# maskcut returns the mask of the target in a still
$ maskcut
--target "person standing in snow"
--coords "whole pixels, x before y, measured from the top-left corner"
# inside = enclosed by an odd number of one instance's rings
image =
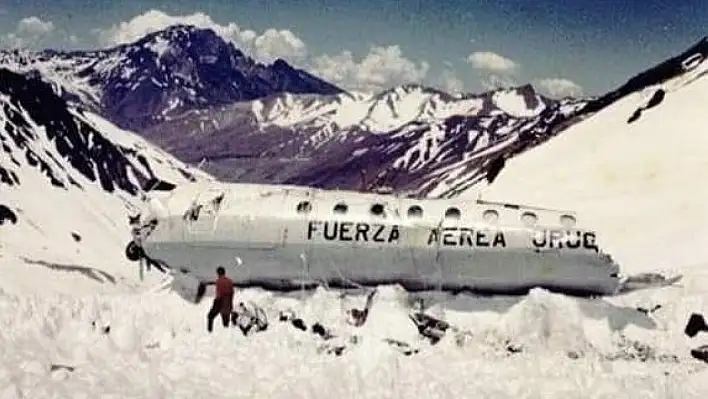
[[[225,269],[221,266],[216,268],[217,278],[215,283],[216,293],[212,306],[207,316],[208,322],[207,329],[210,334],[213,330],[214,319],[219,315],[221,315],[222,323],[226,329],[229,325],[229,321],[233,305],[234,288],[233,287],[233,280],[226,276]]]

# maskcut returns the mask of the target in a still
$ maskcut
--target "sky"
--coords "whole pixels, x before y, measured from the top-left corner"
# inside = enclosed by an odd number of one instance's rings
[[[0,0],[0,47],[7,48],[97,49],[132,41],[150,32],[178,22],[210,27],[258,60],[269,63],[278,57],[349,90],[374,91],[405,83],[420,83],[452,92],[478,92],[492,88],[530,83],[540,91],[552,96],[600,95],[619,86],[632,76],[663,60],[683,51],[708,33],[708,3],[704,0],[405,0],[398,1],[368,0],[211,0],[189,1],[126,0],[116,1],[59,0]]]

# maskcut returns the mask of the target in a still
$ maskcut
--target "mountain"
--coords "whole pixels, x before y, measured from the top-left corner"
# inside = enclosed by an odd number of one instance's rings
[[[210,30],[181,24],[148,35],[132,43],[105,50],[68,52],[46,51],[36,53],[0,52],[0,63],[19,72],[34,74],[53,84],[57,93],[71,102],[96,112],[117,125],[137,132],[186,162],[207,161],[205,169],[218,178],[241,181],[303,184],[321,187],[391,189],[416,195],[453,195],[484,178],[491,178],[506,157],[553,134],[583,108],[585,100],[556,101],[540,95],[529,85],[483,93],[454,96],[436,89],[409,84],[371,95],[346,92],[280,60],[266,66],[255,62]]]
[[[38,75],[49,82],[61,82],[61,95],[102,115],[117,125],[135,128],[141,135],[188,164],[206,161],[204,169],[219,179],[234,181],[299,184],[328,188],[395,191],[403,195],[451,197],[483,181],[493,181],[508,159],[538,145],[624,97],[655,84],[685,74],[708,50],[704,39],[685,52],[638,75],[618,89],[597,98],[553,100],[540,94],[530,85],[454,96],[433,88],[408,84],[370,95],[346,92],[302,71],[296,71],[280,60],[269,66],[255,63],[211,31],[188,26],[175,26],[148,35],[134,43],[100,51],[63,53],[49,51],[33,54],[4,53],[4,63],[20,71],[40,70]],[[662,101],[660,92],[653,102]]]
[[[280,92],[326,94],[342,93],[341,89],[292,66],[280,59],[269,65],[259,64],[212,31],[185,25],[175,25],[164,30],[149,34],[135,42],[103,50],[62,52],[50,50],[34,53],[6,51],[0,53],[0,65],[18,71],[36,71],[67,89],[66,98],[81,103],[104,116],[120,127],[132,130],[139,130],[187,111],[260,98]]]
[[[332,188],[358,188],[362,183],[362,170],[365,174],[364,185],[384,191],[386,187],[417,195],[452,195],[483,179],[508,156],[550,136],[584,107],[585,101],[572,99],[557,101],[539,95],[531,85],[477,94],[454,96],[435,89],[414,85],[404,85],[370,96],[345,93],[326,96],[281,94],[262,99],[188,113],[142,131],[142,135],[187,163],[207,159],[205,170],[222,179],[255,182],[278,182]]]
[[[132,133],[120,129],[93,113],[71,106],[55,93],[54,87],[37,78],[0,69],[0,235],[0,278],[2,289],[42,289],[43,278],[54,278],[56,269],[73,277],[72,290],[80,290],[85,286],[102,285],[105,289],[118,286],[123,279],[127,284],[137,276],[134,265],[123,258],[123,250],[130,233],[127,216],[140,200],[140,195],[149,189],[156,193],[169,190],[175,185],[212,178],[186,165]],[[33,279],[26,280],[24,269],[32,270]]]

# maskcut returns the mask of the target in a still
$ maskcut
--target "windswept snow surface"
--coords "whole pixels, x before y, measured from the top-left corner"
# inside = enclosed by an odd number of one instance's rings
[[[238,293],[238,300],[255,300],[270,314],[269,329],[245,338],[237,329],[224,329],[218,324],[212,336],[203,331],[209,300],[199,305],[186,304],[174,294],[154,293],[141,295],[68,298],[45,296],[16,298],[0,296],[0,342],[3,348],[0,373],[0,398],[36,397],[71,398],[95,396],[129,398],[247,398],[456,398],[471,397],[494,398],[669,398],[698,398],[705,393],[705,367],[686,356],[687,349],[676,341],[648,340],[657,347],[657,356],[679,351],[681,359],[649,360],[601,360],[606,356],[632,352],[614,329],[624,328],[628,336],[648,337],[648,328],[659,329],[661,324],[632,309],[624,309],[596,301],[574,299],[536,289],[528,297],[481,299],[459,297],[446,301],[445,317],[452,322],[471,330],[472,335],[458,345],[451,336],[433,347],[419,339],[408,317],[404,293],[394,287],[381,287],[368,321],[360,329],[343,324],[343,308],[364,305],[361,296],[340,300],[338,295],[320,290],[307,299],[284,298],[252,290]],[[310,332],[300,331],[276,318],[277,312],[291,307],[309,326],[317,321],[338,331],[361,335],[360,344],[346,349],[340,358],[322,351],[322,342]],[[387,338],[404,341],[421,352],[407,357],[382,340]],[[521,353],[512,353],[504,348],[510,345],[523,348]],[[333,339],[340,344],[347,341],[346,337]]]

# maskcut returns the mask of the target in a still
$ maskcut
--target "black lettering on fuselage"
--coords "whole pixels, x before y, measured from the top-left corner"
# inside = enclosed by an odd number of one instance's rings
[[[373,241],[378,242],[385,242],[384,237],[382,233],[383,233],[385,227],[386,226],[378,224],[373,225],[375,226],[376,230],[373,237]]]
[[[339,240],[342,241],[352,241],[353,237],[352,238],[351,233],[350,229],[355,225],[351,222],[341,222],[339,226]]]
[[[594,232],[586,231],[587,232],[575,231],[551,230],[540,230],[535,232],[532,238],[532,243],[535,248],[555,248],[562,249],[564,246],[570,249],[576,249],[580,248],[598,251],[598,248],[596,244],[596,236]]]
[[[371,242],[390,243],[397,242],[400,237],[400,231],[399,226],[395,225],[371,224],[363,222],[333,221],[320,221],[314,220],[308,222],[307,240],[311,240],[320,235],[316,233],[321,231],[321,237],[327,241],[340,241]]]
[[[442,246],[483,247],[506,247],[506,239],[502,231],[495,231],[475,230],[471,228],[463,227],[447,227],[442,229],[442,238],[439,229],[432,229],[428,238],[428,245],[439,244]]]
[[[356,230],[355,241],[359,242],[360,241],[368,241],[368,238],[369,224],[359,223],[356,226]]]

